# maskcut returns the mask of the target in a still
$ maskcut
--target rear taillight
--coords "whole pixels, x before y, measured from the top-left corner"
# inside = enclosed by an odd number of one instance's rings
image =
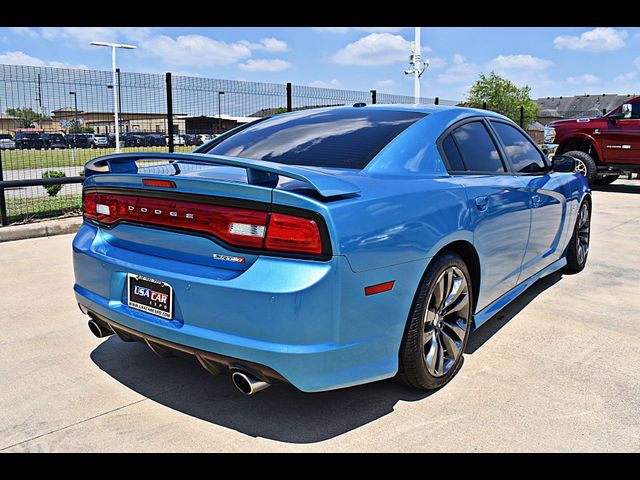
[[[229,206],[208,204],[189,201],[94,192],[86,192],[84,196],[84,217],[110,226],[122,221],[127,221],[209,234],[233,246],[278,252],[318,255],[323,254],[323,243],[317,223],[311,219],[288,214],[276,213]]]
[[[314,220],[280,213],[272,213],[270,219],[265,244],[267,250],[296,252],[312,254],[322,254],[322,242],[317,224]]]

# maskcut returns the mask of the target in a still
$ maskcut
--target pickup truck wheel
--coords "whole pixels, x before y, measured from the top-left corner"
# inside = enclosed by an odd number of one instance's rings
[[[613,175],[607,175],[600,178],[597,178],[594,183],[596,185],[608,185],[612,183],[619,178],[619,177],[618,173]]]
[[[419,389],[435,389],[441,387],[450,381],[460,368],[463,362],[463,354],[468,339],[472,321],[473,292],[470,275],[466,265],[460,256],[452,252],[445,252],[430,265],[418,289],[405,331],[399,354],[400,366],[398,376],[400,380],[412,387]]]
[[[576,162],[576,168],[574,172],[583,174],[586,178],[589,184],[591,185],[595,183],[597,174],[597,166],[595,162],[591,156],[587,153],[582,151],[570,151],[563,154],[575,158]]]
[[[591,210],[589,202],[585,199],[580,206],[574,229],[573,234],[570,240],[566,256],[567,264],[564,270],[569,273],[578,273],[584,269],[589,251]]]

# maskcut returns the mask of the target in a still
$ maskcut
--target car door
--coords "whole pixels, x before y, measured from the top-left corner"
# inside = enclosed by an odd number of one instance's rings
[[[531,232],[522,264],[522,269],[519,282],[523,281],[560,258],[563,252],[559,248],[562,243],[564,231],[567,205],[565,191],[567,176],[552,172],[548,160],[531,139],[520,129],[508,122],[493,118],[489,123],[493,129],[512,171],[522,182],[530,195],[531,213]]]
[[[640,100],[632,101],[632,113],[631,118],[626,119],[622,118],[613,119],[609,119],[605,128],[601,130],[600,135],[603,154],[607,163],[622,164],[638,164],[640,161]],[[620,111],[621,106],[611,113],[614,114]]]
[[[474,245],[479,255],[481,266],[481,279],[477,307],[478,311],[516,286],[528,240],[531,216],[530,211],[530,195],[519,178],[510,173],[488,125],[484,118],[471,118],[456,124],[445,132],[439,140],[440,151],[450,172],[466,191],[470,215],[469,224],[474,234]]]

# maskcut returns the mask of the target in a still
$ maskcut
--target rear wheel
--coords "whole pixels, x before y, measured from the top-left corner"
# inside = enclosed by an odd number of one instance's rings
[[[597,173],[597,167],[596,163],[592,157],[588,153],[581,151],[570,151],[563,154],[569,156],[573,157],[576,161],[576,167],[574,171],[576,173],[580,173],[585,176],[589,184],[594,184],[596,179]]]
[[[587,258],[589,252],[590,236],[590,230],[591,208],[589,202],[584,200],[580,207],[574,228],[573,234],[570,241],[566,257],[567,263],[565,270],[570,273],[577,273],[583,270],[586,264]]]
[[[460,256],[452,252],[445,252],[428,269],[420,286],[410,314],[400,351],[400,359],[399,378],[408,385],[420,389],[435,389],[441,387],[450,381],[462,365],[463,357],[471,326],[472,306],[473,302],[470,275],[466,265]]]

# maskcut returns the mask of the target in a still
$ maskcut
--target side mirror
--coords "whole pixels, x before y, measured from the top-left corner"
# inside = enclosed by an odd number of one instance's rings
[[[576,166],[576,162],[574,158],[570,156],[564,155],[556,155],[552,157],[552,168],[554,172],[569,173],[574,172]]]

